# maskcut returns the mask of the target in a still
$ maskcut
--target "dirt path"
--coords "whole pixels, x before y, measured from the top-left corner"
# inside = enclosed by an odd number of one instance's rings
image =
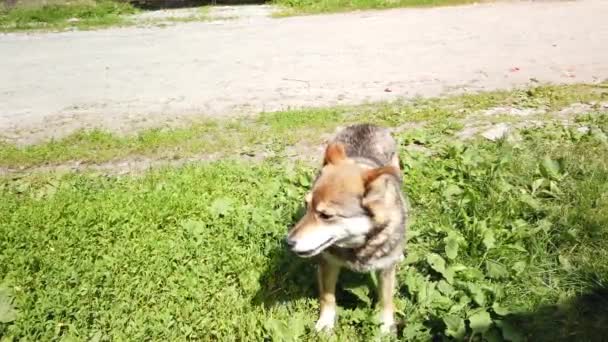
[[[401,97],[432,96],[447,92],[506,88],[529,83],[531,79],[543,82],[592,82],[608,78],[608,0],[588,0],[573,2],[525,2],[428,9],[409,9],[278,19],[256,14],[238,19],[222,21],[183,23],[168,27],[124,28],[84,32],[0,35],[0,137],[19,143],[29,143],[52,137],[59,137],[79,128],[104,127],[120,132],[127,132],[144,127],[182,123],[201,115],[222,116],[279,109],[289,106],[319,106],[395,99]]]

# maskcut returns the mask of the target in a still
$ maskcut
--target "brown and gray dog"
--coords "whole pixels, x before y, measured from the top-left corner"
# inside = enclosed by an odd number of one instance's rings
[[[395,285],[396,264],[403,259],[407,212],[406,201],[401,189],[402,175],[395,141],[387,129],[367,124],[360,124],[346,127],[328,143],[322,167],[313,183],[312,190],[306,195],[307,212],[288,234],[286,241],[291,250],[301,257],[319,256],[318,281],[321,308],[316,330],[332,329],[336,319],[335,289],[341,267],[360,272],[377,272],[379,281],[380,317],[382,332],[389,332],[394,326],[393,300]]]

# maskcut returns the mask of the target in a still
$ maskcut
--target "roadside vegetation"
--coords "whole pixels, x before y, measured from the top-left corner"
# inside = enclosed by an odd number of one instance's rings
[[[383,9],[405,7],[420,7],[449,6],[467,4],[481,2],[478,0],[275,0],[272,2],[284,8],[275,15],[278,16],[286,16],[306,14],[333,13],[360,10]]]
[[[12,7],[0,5],[0,31],[43,30],[58,30],[73,27],[81,29],[105,27],[127,23],[125,17],[138,11],[128,3],[109,0],[76,0],[74,1],[58,1],[47,3],[30,2]]]
[[[131,137],[119,137],[102,132],[80,133],[65,140],[20,149],[4,145],[0,159],[3,165],[36,165],[103,154],[103,160],[132,153],[195,153],[198,149],[234,151],[250,143],[253,150],[273,146],[278,154],[256,164],[234,158],[162,168],[135,175],[110,176],[87,172],[59,174],[51,172],[17,173],[0,179],[0,340],[186,340],[369,341],[376,336],[374,278],[346,272],[338,286],[339,320],[334,334],[317,336],[312,330],[318,311],[313,264],[288,253],[282,243],[286,230],[298,219],[304,194],[316,167],[284,155],[286,145],[313,139],[346,123],[366,120],[392,127],[410,127],[397,131],[405,173],[404,191],[408,194],[412,209],[406,257],[398,273],[397,317],[401,322],[397,338],[409,341],[439,340],[496,341],[600,341],[608,329],[608,194],[608,113],[596,104],[607,99],[606,85],[546,86],[522,90],[346,108],[313,109],[264,115],[247,123],[215,123],[177,130],[147,132]],[[500,106],[521,109],[544,109],[548,115],[537,125],[522,127],[497,141],[474,136],[464,142],[456,135],[482,111]],[[591,104],[565,118],[550,113],[582,103]],[[217,143],[196,141],[219,140],[228,128],[227,138]],[[487,120],[519,120],[495,116]]]
[[[25,31],[59,31],[69,29],[87,30],[114,26],[137,25],[154,25],[163,26],[174,23],[213,20],[208,14],[210,2],[201,1],[200,11],[194,11],[187,15],[163,16],[159,18],[146,19],[138,20],[132,15],[143,12],[131,2],[118,0],[27,0],[7,1],[0,1],[0,32]],[[356,10],[383,9],[401,7],[425,7],[458,5],[479,2],[478,0],[347,0],[274,0],[269,2],[279,7],[274,16],[285,16],[352,11]],[[137,6],[146,7],[147,0],[135,2]],[[220,18],[225,20],[230,18]]]
[[[64,138],[33,145],[22,146],[0,141],[0,168],[21,169],[38,166],[53,165],[75,160],[82,164],[100,163],[138,156],[159,159],[180,159],[196,156],[215,154],[231,156],[269,154],[278,155],[287,153],[286,149],[295,145],[318,146],[338,127],[345,124],[364,121],[395,127],[404,127],[424,125],[450,124],[455,131],[471,124],[481,124],[504,120],[537,120],[553,114],[573,104],[596,103],[606,99],[606,84],[598,85],[542,86],[511,91],[498,91],[430,99],[419,99],[407,102],[382,103],[369,105],[322,108],[311,108],[267,113],[263,113],[255,118],[245,117],[228,120],[203,120],[186,127],[145,130],[133,135],[117,135],[102,130],[80,131]],[[517,116],[483,115],[484,111],[493,108],[522,108],[539,113],[522,118]]]

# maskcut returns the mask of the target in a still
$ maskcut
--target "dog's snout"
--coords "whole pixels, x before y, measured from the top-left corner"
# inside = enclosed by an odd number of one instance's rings
[[[285,238],[285,242],[289,248],[293,248],[296,244],[296,241],[292,239],[288,236]]]

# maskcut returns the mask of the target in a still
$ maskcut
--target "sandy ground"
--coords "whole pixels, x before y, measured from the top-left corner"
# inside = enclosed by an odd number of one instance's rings
[[[153,26],[109,29],[98,31],[0,35],[0,137],[15,143],[30,143],[67,134],[79,128],[102,127],[123,133],[146,127],[181,124],[203,116],[221,117],[270,111],[288,107],[352,104],[417,96],[433,96],[445,93],[505,88],[524,85],[531,81],[563,83],[602,81],[608,77],[608,0],[585,0],[573,2],[518,2],[429,9],[405,9],[274,19],[269,17],[265,8],[243,7],[253,15],[236,16],[237,10],[226,10],[230,20],[182,23],[164,27]]]

